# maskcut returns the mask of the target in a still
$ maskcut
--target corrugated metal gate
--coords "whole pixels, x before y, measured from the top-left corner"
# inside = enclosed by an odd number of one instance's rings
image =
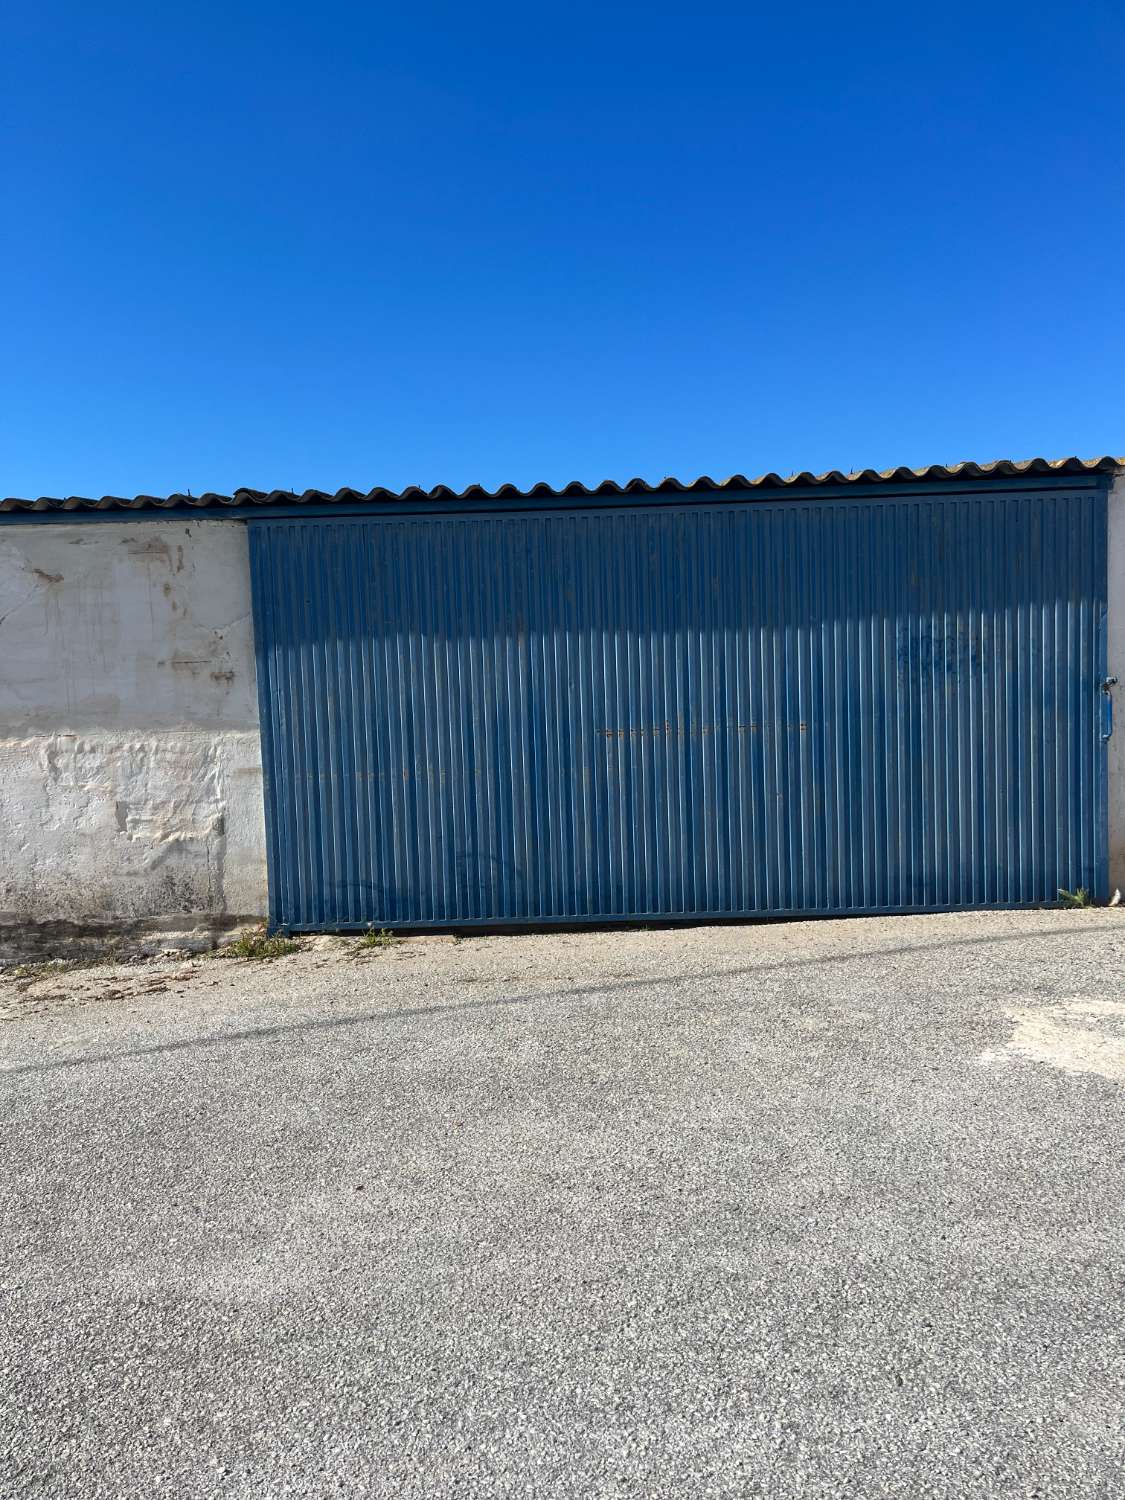
[[[1101,718],[1106,580],[1104,492],[1078,488],[1045,492],[646,505],[496,514],[429,513],[252,522],[251,539],[266,788],[272,922],[295,929],[926,909],[1054,901],[1060,886],[1107,894],[1105,751]]]

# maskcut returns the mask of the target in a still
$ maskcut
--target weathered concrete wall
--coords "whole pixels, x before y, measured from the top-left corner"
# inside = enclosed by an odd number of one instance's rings
[[[1115,886],[1125,895],[1125,475],[1115,479],[1109,500],[1108,563],[1108,673],[1118,679],[1117,687],[1112,688],[1115,728],[1108,745],[1109,799],[1109,856],[1111,892]]]
[[[264,913],[266,898],[263,807],[246,527],[233,521],[162,521],[0,527],[0,918],[10,943],[31,924],[117,925],[140,921],[171,927]]]

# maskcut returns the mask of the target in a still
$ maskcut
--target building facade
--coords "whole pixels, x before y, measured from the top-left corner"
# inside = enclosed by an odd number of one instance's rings
[[[1125,476],[1116,460],[1100,459],[647,485],[390,493],[288,494],[2,502],[0,520],[0,952],[110,931],[182,941],[268,914],[275,926],[299,930],[743,917],[1042,904],[1081,886],[1103,901],[1125,882],[1125,729],[1113,736],[1114,678],[1125,677]]]

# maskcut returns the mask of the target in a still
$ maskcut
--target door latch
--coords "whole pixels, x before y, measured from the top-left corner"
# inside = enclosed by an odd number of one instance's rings
[[[1118,684],[1118,678],[1114,676],[1106,676],[1100,685],[1105,701],[1103,720],[1102,740],[1107,741],[1111,738],[1113,731],[1113,709],[1112,688]]]

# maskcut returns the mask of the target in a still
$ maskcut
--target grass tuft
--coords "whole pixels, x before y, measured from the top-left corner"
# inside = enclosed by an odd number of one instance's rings
[[[56,975],[105,966],[116,961],[116,955],[108,951],[93,955],[88,954],[67,958],[61,957],[0,966],[0,980],[32,982]]]
[[[35,979],[66,972],[82,967],[91,967],[95,965],[91,962],[83,963],[77,960],[50,959],[44,961],[24,963],[7,967],[0,971],[2,977],[20,980]]]
[[[1085,888],[1079,888],[1073,891],[1060,887],[1058,893],[1061,905],[1065,908],[1078,909],[1092,907],[1093,901],[1090,892]]]
[[[234,958],[253,961],[271,960],[300,950],[301,944],[294,939],[282,936],[270,936],[263,927],[252,932],[243,934],[234,941],[215,950],[213,956],[223,958]]]
[[[392,932],[386,929],[376,930],[372,925],[359,940],[358,947],[365,950],[380,950],[389,948],[395,944],[398,940]]]

